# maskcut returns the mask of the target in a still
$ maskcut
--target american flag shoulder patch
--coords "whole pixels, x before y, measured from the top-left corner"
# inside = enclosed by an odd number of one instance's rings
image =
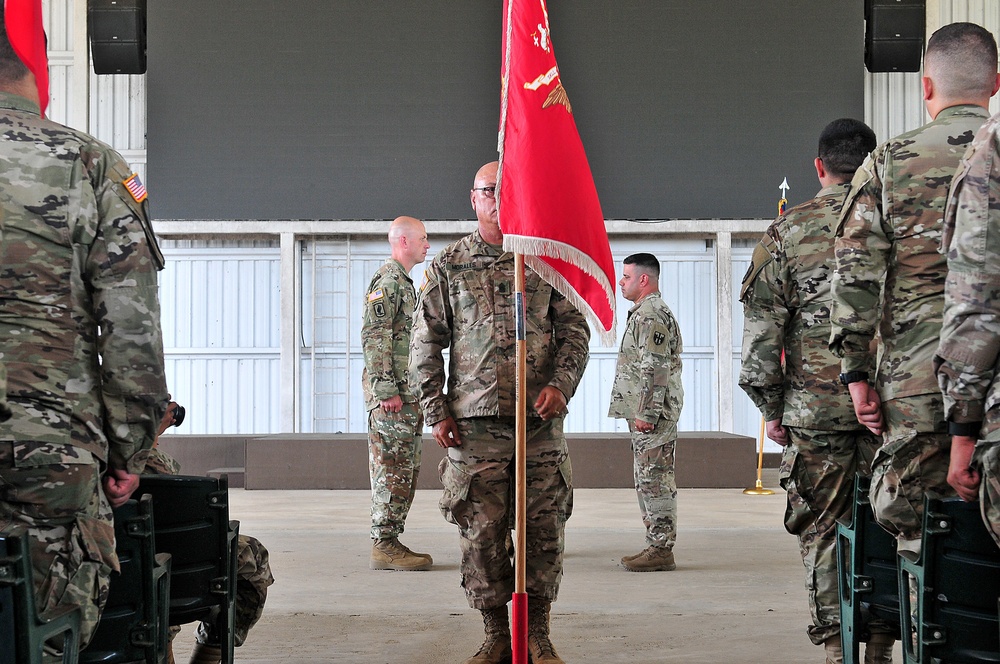
[[[380,288],[371,292],[368,296],[368,301],[373,302],[382,299],[384,295],[382,289]]]
[[[137,173],[134,173],[122,182],[134,200],[138,203],[143,202],[148,196],[147,190],[141,181]]]

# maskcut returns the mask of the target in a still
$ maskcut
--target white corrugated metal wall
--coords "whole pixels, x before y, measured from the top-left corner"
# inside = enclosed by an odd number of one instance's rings
[[[304,431],[361,431],[365,426],[357,380],[360,375],[358,294],[386,252],[380,239],[302,240],[301,262],[293,273],[301,277],[300,303],[280,312],[280,254],[277,241],[267,244],[197,240],[164,244],[171,265],[161,278],[169,379],[176,396],[195,406],[187,432],[262,433],[293,429]],[[743,316],[733,291],[729,302],[718,302],[715,255],[704,239],[692,241],[657,234],[653,226],[652,237],[639,241],[622,236],[611,239],[616,261],[637,250],[653,250],[664,263],[663,293],[682,326],[685,344],[685,388],[687,396],[681,428],[697,430],[724,429],[756,436],[759,416],[736,385]],[[77,0],[44,0],[45,18],[49,36],[52,89],[49,116],[72,126],[83,127],[116,147],[145,179],[145,80],[143,76],[95,76],[88,66],[85,1]],[[882,139],[926,122],[918,74],[865,74],[866,120]],[[605,418],[615,351],[594,346],[591,363],[567,425],[572,431],[603,431],[621,426]],[[1000,4],[995,0],[928,0],[928,32],[954,20],[978,22],[1000,35]],[[280,421],[279,336],[282,325],[297,332],[298,415],[293,425]],[[716,308],[730,306],[732,314],[732,376],[722,382],[714,373],[718,332]],[[739,285],[753,242],[752,237],[732,239],[731,283]],[[732,385],[730,416],[720,419],[719,384]],[[435,252],[445,239],[432,238]],[[996,113],[1000,104],[995,98],[990,107]],[[619,302],[619,312],[627,311],[626,302]],[[156,184],[147,182],[154,196]],[[710,220],[705,232],[714,232]],[[252,330],[242,335],[235,328]]]

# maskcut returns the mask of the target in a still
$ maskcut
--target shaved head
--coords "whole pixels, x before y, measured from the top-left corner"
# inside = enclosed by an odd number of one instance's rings
[[[415,265],[424,261],[429,245],[424,224],[418,219],[407,216],[399,216],[391,222],[388,237],[392,258],[398,261],[409,271]]]
[[[991,97],[995,89],[998,64],[997,44],[991,32],[976,24],[961,22],[947,25],[934,32],[928,42],[924,58],[924,75],[933,81],[936,91],[946,99],[957,100],[967,100]]]

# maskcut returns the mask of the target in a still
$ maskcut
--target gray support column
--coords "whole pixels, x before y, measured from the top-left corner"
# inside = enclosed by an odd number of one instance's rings
[[[734,387],[733,380],[733,343],[732,282],[732,234],[728,232],[718,232],[716,236],[717,313],[716,361],[717,369],[717,390],[719,427],[720,431],[732,432],[734,427],[733,398]]]
[[[280,413],[281,431],[288,433],[298,432],[298,402],[299,388],[298,384],[299,350],[297,342],[299,325],[298,297],[300,257],[296,235],[291,232],[281,232],[280,237],[280,286],[281,290],[280,331]]]

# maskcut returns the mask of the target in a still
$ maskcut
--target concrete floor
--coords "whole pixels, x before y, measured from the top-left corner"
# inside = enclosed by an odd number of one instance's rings
[[[618,558],[643,548],[643,533],[632,489],[588,489],[575,492],[575,511],[567,526],[567,553],[559,601],[553,605],[552,638],[561,656],[569,663],[742,663],[799,664],[824,662],[822,649],[811,644],[804,633],[809,616],[796,540],[782,529],[784,495],[748,496],[737,490],[682,489],[679,493],[679,528],[675,572],[631,574],[618,565]],[[413,549],[432,553],[436,565],[428,572],[369,571],[368,491],[251,491],[231,490],[231,518],[241,520],[241,532],[255,536],[268,547],[276,583],[271,587],[264,616],[236,654],[237,661],[262,663],[457,664],[475,652],[483,637],[480,614],[468,607],[460,586],[458,534],[437,512],[438,491],[419,491],[402,540]],[[187,626],[174,644],[178,662],[186,662],[193,642],[193,626]]]

